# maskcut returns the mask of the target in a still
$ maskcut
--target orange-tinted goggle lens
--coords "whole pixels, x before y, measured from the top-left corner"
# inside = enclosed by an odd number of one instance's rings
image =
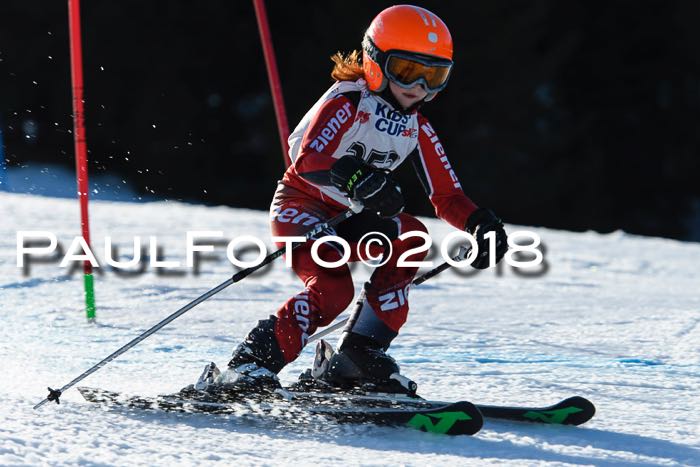
[[[386,71],[390,79],[405,85],[412,85],[422,80],[430,90],[440,90],[446,83],[450,73],[451,65],[428,65],[406,58],[398,56],[390,56],[387,61]]]

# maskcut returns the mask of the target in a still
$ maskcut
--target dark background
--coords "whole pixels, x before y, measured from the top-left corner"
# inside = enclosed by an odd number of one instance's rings
[[[624,231],[700,241],[700,191],[698,153],[700,133],[700,1],[578,1],[556,0],[500,1],[482,0],[467,2],[417,2],[441,16],[453,32],[456,66],[447,90],[423,109],[440,135],[467,194],[481,205],[491,207],[508,222],[577,230]],[[284,168],[253,7],[250,1],[210,0],[191,1],[123,0],[116,2],[82,2],[87,132],[91,173],[118,173],[141,191],[163,198],[266,209]],[[66,1],[3,0],[0,18],[0,119],[4,126],[6,159],[11,166],[33,161],[74,165]],[[291,128],[331,84],[329,55],[358,47],[367,24],[388,2],[266,2]],[[433,212],[411,171],[399,175],[408,197],[408,211],[421,214]]]

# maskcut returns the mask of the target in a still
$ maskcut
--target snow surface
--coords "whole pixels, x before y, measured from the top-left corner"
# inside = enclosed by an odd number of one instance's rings
[[[76,191],[75,170],[62,165],[31,161],[18,166],[0,167],[0,191],[12,193],[24,193],[54,197],[75,199]],[[156,201],[152,191],[145,187],[147,194],[139,194],[127,180],[115,174],[95,171],[89,175],[89,192],[90,200],[126,201],[134,202],[149,201]]]
[[[69,275],[56,264],[33,265],[28,277],[15,266],[16,230],[52,230],[66,248],[79,229],[78,204],[73,200],[0,193],[0,347],[0,464],[172,465],[209,464],[405,464],[414,465],[491,464],[700,465],[700,245],[624,234],[573,233],[536,228],[547,248],[548,271],[539,277],[524,278],[505,268],[462,278],[451,270],[412,290],[410,319],[390,351],[402,365],[402,372],[419,382],[421,395],[438,399],[468,399],[477,403],[543,405],[577,394],[592,399],[599,411],[594,419],[581,428],[488,421],[478,436],[454,438],[395,428],[339,425],[327,421],[303,425],[269,418],[254,420],[229,416],[181,415],[109,409],[86,403],[73,388],[66,393],[60,406],[48,405],[35,412],[31,407],[46,395],[45,386],[60,387],[135,336],[192,299],[225,280],[234,269],[227,261],[204,263],[200,276],[163,277],[149,268],[142,276],[123,278],[110,271],[96,277],[98,324],[85,323],[80,272]],[[224,366],[234,346],[252,325],[302,288],[297,278],[278,260],[267,274],[236,284],[199,306],[84,381],[84,385],[146,395],[171,392],[194,381],[209,360]],[[109,234],[128,256],[134,236],[158,235],[168,260],[183,260],[186,230],[223,230],[227,239],[250,233],[268,241],[267,213],[241,209],[195,206],[169,202],[136,204],[97,200],[91,207],[93,246],[102,259],[102,238]],[[282,380],[289,383],[312,362],[312,348],[307,348],[297,362],[282,371]],[[438,240],[451,230],[438,220],[424,220]],[[357,290],[369,271],[358,267],[355,275]]]

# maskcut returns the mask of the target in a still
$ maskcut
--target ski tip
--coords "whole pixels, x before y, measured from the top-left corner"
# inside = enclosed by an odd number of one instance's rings
[[[464,434],[472,435],[480,431],[483,426],[484,420],[483,416],[480,411],[476,405],[470,402],[466,401],[462,401],[457,404],[462,406],[464,411],[472,417],[472,421],[467,430],[466,426]]]
[[[486,418],[505,419],[526,422],[561,425],[580,425],[590,420],[595,414],[596,410],[594,405],[588,400],[579,396],[575,396],[563,400],[554,405],[546,407],[520,407],[498,406],[479,405],[478,407]]]
[[[554,406],[554,410],[568,410],[569,412],[566,418],[560,423],[567,425],[580,425],[590,420],[596,414],[596,409],[593,403],[584,397],[578,396],[573,396],[562,401],[558,404]]]
[[[529,421],[548,424],[571,425],[577,426],[587,422],[595,415],[595,406],[588,400],[579,396],[575,396],[566,399],[550,407],[539,409],[530,409],[522,413],[522,417]]]
[[[113,392],[107,391],[101,389],[90,387],[80,386],[76,388],[85,400],[89,402],[103,402],[108,400],[112,397],[116,397],[118,394]]]
[[[86,401],[90,401],[90,397],[98,392],[98,390],[94,388],[88,387],[80,386],[75,388],[77,389],[77,390]]]
[[[483,426],[483,418],[478,408],[472,403],[465,401],[458,402],[429,410],[423,411],[412,416],[406,424],[411,427],[421,431],[439,434],[454,435],[472,435],[478,432]]]

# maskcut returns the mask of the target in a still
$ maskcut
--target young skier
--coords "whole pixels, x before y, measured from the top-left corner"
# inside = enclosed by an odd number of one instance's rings
[[[384,382],[399,371],[396,362],[385,352],[407,319],[409,287],[418,268],[396,266],[399,255],[423,243],[422,238],[397,239],[404,232],[428,230],[419,220],[405,212],[402,192],[390,173],[407,160],[411,162],[439,218],[476,236],[480,254],[472,265],[480,270],[489,266],[488,232],[496,232],[496,262],[501,259],[508,247],[502,222],[490,210],[477,207],[464,193],[433,127],[418,110],[445,88],[452,69],[453,42],[447,26],[432,11],[403,4],[385,9],[372,21],[364,36],[361,52],[333,55],[335,84],[308,111],[289,138],[291,165],[280,182],[271,204],[271,231],[274,236],[302,236],[316,225],[346,210],[352,200],[362,204],[365,210],[340,224],[333,233],[348,241],[353,252],[349,261],[356,261],[355,245],[366,232],[382,232],[392,241],[393,253],[387,263],[374,270],[349,320],[335,354],[325,364],[324,380],[340,385]],[[292,267],[305,287],[281,306],[275,315],[258,322],[234,352],[227,371],[205,370],[201,381],[240,382],[276,386],[276,374],[299,355],[308,338],[320,327],[329,325],[353,301],[354,287],[349,267],[326,268],[316,264],[311,255],[311,241],[293,251]],[[326,261],[338,261],[343,253],[330,242],[319,247],[319,256]],[[426,251],[408,256],[409,261],[422,261]]]

